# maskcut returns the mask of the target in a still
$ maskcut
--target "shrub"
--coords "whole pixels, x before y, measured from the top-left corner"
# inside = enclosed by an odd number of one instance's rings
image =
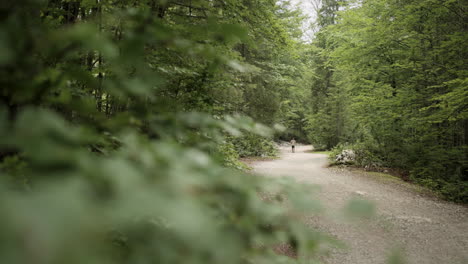
[[[243,136],[231,139],[236,150],[240,157],[275,157],[278,153],[278,148],[274,142],[271,138],[253,134],[248,134]]]
[[[227,140],[218,145],[217,151],[219,155],[214,155],[221,158],[221,162],[224,166],[238,169],[243,170],[247,169],[247,166],[243,163],[239,161],[240,156],[235,147],[233,143]]]

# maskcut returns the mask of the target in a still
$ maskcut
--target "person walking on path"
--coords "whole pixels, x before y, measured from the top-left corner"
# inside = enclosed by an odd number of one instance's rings
[[[295,146],[296,142],[294,138],[290,141],[292,149],[292,153],[295,153]]]

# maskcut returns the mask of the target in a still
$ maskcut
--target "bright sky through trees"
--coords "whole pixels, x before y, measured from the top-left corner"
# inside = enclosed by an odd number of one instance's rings
[[[320,0],[291,0],[292,5],[298,6],[307,17],[303,22],[302,28],[304,33],[303,39],[308,42],[310,42],[313,38],[316,31],[316,28],[312,25],[315,23],[317,16],[317,8],[319,8],[320,4]]]

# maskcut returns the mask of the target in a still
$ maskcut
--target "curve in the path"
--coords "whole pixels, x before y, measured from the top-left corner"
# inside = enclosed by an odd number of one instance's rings
[[[312,146],[298,146],[296,153],[290,153],[290,148],[281,147],[281,158],[276,160],[257,162],[252,165],[255,172],[270,177],[292,177],[298,181],[316,184],[321,187],[320,199],[329,212],[326,216],[318,218],[312,217],[307,220],[309,224],[331,234],[347,244],[347,249],[334,250],[329,258],[324,262],[338,264],[372,264],[385,263],[390,251],[395,248],[403,248],[409,264],[468,264],[468,208],[463,206],[442,201],[417,192],[414,187],[400,181],[363,172],[354,172],[349,170],[336,168],[327,168],[327,155],[310,153]],[[377,206],[378,215],[375,220],[359,225],[340,220],[332,215],[341,208],[356,194],[374,202]]]

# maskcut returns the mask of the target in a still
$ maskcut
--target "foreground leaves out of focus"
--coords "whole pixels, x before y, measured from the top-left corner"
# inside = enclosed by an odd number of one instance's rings
[[[304,199],[293,198],[287,209],[278,202],[260,200],[259,192],[278,193],[287,185],[281,184],[274,187],[260,178],[220,166],[210,156],[195,148],[185,148],[176,143],[150,139],[130,131],[118,135],[120,148],[108,154],[92,153],[80,146],[93,137],[86,131],[67,123],[54,114],[47,111],[36,111],[24,110],[13,130],[1,132],[10,136],[9,145],[24,150],[21,157],[29,165],[24,169],[14,171],[8,176],[14,178],[27,176],[29,191],[8,190],[3,183],[0,192],[0,212],[3,218],[1,229],[0,245],[2,260],[8,263],[28,263],[33,260],[37,263],[91,263],[95,262],[130,263],[145,263],[155,261],[166,263],[182,262],[189,263],[223,262],[242,263],[254,259],[259,263],[267,263],[282,258],[272,253],[273,246],[293,240],[298,242],[297,250],[302,259],[307,259],[315,256],[318,243],[332,241],[324,236],[317,236],[315,231],[307,229],[294,215],[315,212],[316,205],[304,206]],[[27,127],[31,121],[41,125],[32,130]],[[296,197],[301,193],[294,192]]]
[[[242,167],[237,159],[241,155],[272,155],[275,150],[268,140],[273,131],[234,110],[236,105],[229,109],[223,98],[236,99],[228,94],[220,95],[212,91],[215,84],[223,88],[255,79],[255,67],[239,60],[233,49],[242,40],[249,44],[245,26],[218,14],[233,12],[237,1],[228,1],[226,6],[200,4],[210,18],[196,23],[183,22],[174,8],[164,19],[153,15],[168,7],[166,1],[144,1],[134,5],[111,1],[47,1],[23,0],[1,6],[0,31],[0,82],[1,86],[0,131],[0,262],[5,263],[209,263],[283,263],[311,260],[318,256],[317,244],[332,241],[305,227],[295,215],[296,206],[281,207],[279,202],[263,201],[259,195],[271,183],[229,167]],[[298,260],[275,255],[274,245],[295,241]],[[240,154],[234,144],[236,140],[269,145],[254,153]],[[275,24],[275,4],[262,1],[271,8],[260,13]],[[313,207],[307,208],[301,203],[301,213],[314,212]],[[278,41],[266,35],[261,37],[273,44]]]
[[[188,9],[184,4],[165,1],[59,1],[19,0],[0,5],[0,216],[0,263],[36,263],[313,263],[318,259],[323,245],[338,245],[334,240],[303,225],[299,215],[319,213],[321,206],[306,195],[307,188],[291,183],[273,182],[240,172],[239,156],[276,154],[270,139],[274,131],[244,115],[250,115],[272,127],[279,94],[289,92],[276,87],[289,87],[296,66],[283,64],[295,57],[293,36],[284,28],[293,27],[298,14],[280,8],[279,3],[267,0],[257,1],[192,1],[198,8]],[[276,255],[274,247],[282,244],[291,245],[297,259]],[[287,206],[279,199],[262,199],[260,194],[287,194]]]

